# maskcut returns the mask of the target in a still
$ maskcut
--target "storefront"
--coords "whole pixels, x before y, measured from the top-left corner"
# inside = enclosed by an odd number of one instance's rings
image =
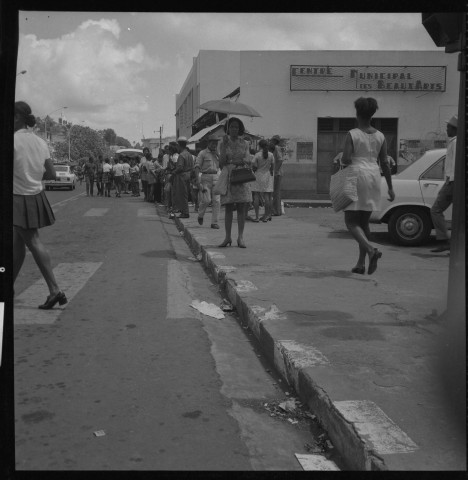
[[[441,51],[240,51],[239,56],[239,101],[252,106],[262,114],[261,118],[245,119],[249,131],[268,138],[278,133],[283,140],[282,145],[287,159],[282,187],[284,198],[327,198],[333,158],[341,151],[346,132],[355,126],[354,101],[361,96],[373,96],[380,105],[374,119],[374,126],[385,134],[390,155],[397,161],[401,156],[416,159],[427,149],[445,146],[445,120],[457,112],[459,77],[457,70],[457,58]],[[193,122],[205,113],[193,105]],[[197,88],[201,91],[203,86],[200,82]]]

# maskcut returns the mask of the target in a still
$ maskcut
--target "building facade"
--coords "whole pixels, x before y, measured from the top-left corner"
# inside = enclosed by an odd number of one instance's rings
[[[206,112],[197,110],[197,106],[204,101],[222,97],[235,88],[236,77],[240,88],[239,101],[252,106],[262,114],[261,118],[245,119],[248,131],[267,138],[276,134],[281,136],[283,149],[286,157],[282,186],[284,198],[328,198],[332,159],[341,151],[347,131],[355,126],[354,101],[361,96],[371,96],[377,100],[379,108],[374,117],[374,126],[385,134],[389,153],[395,160],[404,155],[417,159],[425,150],[446,145],[445,121],[458,111],[459,75],[457,71],[457,58],[442,51],[257,51],[223,52],[201,51],[178,97],[179,107],[188,99],[188,90],[204,93],[202,97],[192,95],[190,117],[185,117],[185,128]],[[220,57],[234,59],[239,54],[238,73],[234,75],[232,59],[228,71],[213,66]]]

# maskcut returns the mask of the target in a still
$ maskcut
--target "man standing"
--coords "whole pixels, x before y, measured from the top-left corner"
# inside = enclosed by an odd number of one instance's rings
[[[94,157],[90,156],[87,163],[86,163],[84,168],[84,172],[86,183],[86,196],[93,196],[93,192],[95,176],[96,172],[96,166],[94,163]]]
[[[450,242],[447,228],[443,212],[452,204],[453,198],[453,191],[454,173],[456,149],[456,140],[458,120],[456,114],[447,122],[446,131],[449,138],[447,148],[444,170],[446,181],[438,193],[436,200],[431,209],[431,215],[436,233],[436,239],[440,244],[434,249],[430,252],[441,252],[450,250]]]
[[[97,196],[103,196],[103,157],[102,155],[98,155],[98,162],[96,166],[96,184],[98,191]]]
[[[182,136],[177,139],[177,141],[179,152],[176,165],[174,181],[176,208],[181,212],[178,218],[189,218],[188,197],[190,185],[190,173],[193,168],[193,158],[187,148],[187,137]]]
[[[195,175],[197,180],[198,188],[201,194],[198,217],[198,224],[203,225],[203,218],[207,207],[212,201],[212,215],[211,228],[215,229],[219,229],[218,220],[220,209],[220,195],[213,195],[213,189],[218,179],[219,157],[217,150],[218,138],[214,136],[209,136],[207,148],[201,151],[198,156],[195,165]]]
[[[114,195],[118,198],[122,197],[121,196],[121,192],[124,175],[123,168],[123,159],[121,156],[117,161],[117,162],[113,167],[114,181],[116,189],[116,194]]]
[[[281,139],[279,135],[274,135],[271,140],[274,147],[273,153],[275,162],[274,165],[274,181],[273,200],[273,204],[272,208],[274,216],[279,216],[282,214],[281,203],[281,181],[283,173],[282,167],[284,159],[281,149],[279,145]]]
[[[150,151],[148,147],[144,147],[142,151],[143,152],[143,156],[140,161],[140,175],[142,186],[142,190],[144,194],[144,201],[147,201],[148,197],[148,170],[147,165],[148,159],[151,159],[151,155]]]

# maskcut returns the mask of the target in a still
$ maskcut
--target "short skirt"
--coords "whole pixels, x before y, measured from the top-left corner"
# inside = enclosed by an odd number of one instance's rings
[[[108,172],[104,172],[102,175],[102,181],[103,183],[107,183],[111,182],[110,173]]]
[[[36,229],[55,224],[55,217],[44,190],[38,194],[34,195],[13,195],[13,225],[19,227],[26,229]]]

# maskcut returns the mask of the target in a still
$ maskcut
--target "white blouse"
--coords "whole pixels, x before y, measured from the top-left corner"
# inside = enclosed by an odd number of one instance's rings
[[[29,129],[20,129],[14,133],[14,157],[13,180],[13,194],[22,195],[34,195],[38,194],[43,190],[42,179],[45,169],[44,163],[46,159],[50,158],[50,153],[46,142]]]

